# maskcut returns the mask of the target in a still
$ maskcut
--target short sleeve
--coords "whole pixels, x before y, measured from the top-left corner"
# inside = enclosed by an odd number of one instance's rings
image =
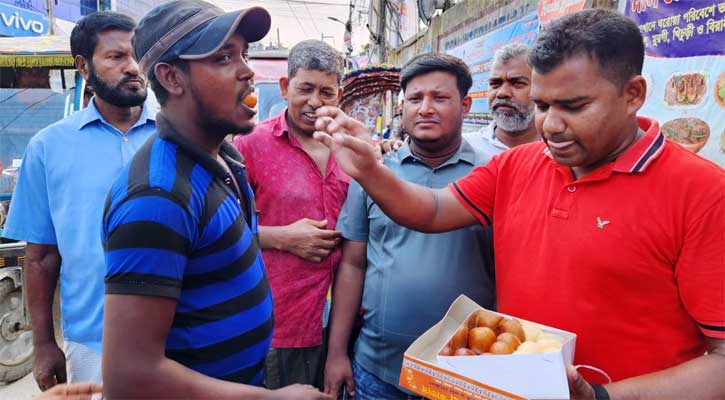
[[[12,203],[3,233],[3,237],[39,244],[56,244],[55,228],[52,219],[48,194],[44,148],[44,144],[37,140],[31,140],[25,151],[12,198]]]
[[[185,268],[194,236],[194,221],[188,211],[169,195],[159,191],[150,191],[145,193],[135,194],[133,198],[120,202],[104,216],[103,238],[106,266],[105,286],[107,294],[125,294],[158,296],[176,298],[180,296]]]
[[[496,185],[498,178],[500,156],[494,156],[488,164],[474,168],[470,174],[449,185],[449,188],[453,194],[465,208],[479,220],[482,225],[487,226],[491,224],[493,215],[494,201],[496,193]]]
[[[369,234],[369,221],[367,207],[367,194],[360,185],[356,181],[352,180],[348,188],[348,193],[344,204],[338,218],[336,229],[341,232],[342,236],[348,240],[360,242],[367,242]]]
[[[676,277],[678,286],[683,303],[688,312],[698,324],[703,334],[709,337],[719,339],[725,339],[725,198],[721,198],[694,222],[690,223],[686,231],[682,249],[676,265]]]

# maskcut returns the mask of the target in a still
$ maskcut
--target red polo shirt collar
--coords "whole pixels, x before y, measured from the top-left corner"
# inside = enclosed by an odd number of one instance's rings
[[[637,117],[638,124],[641,129],[645,131],[645,135],[638,140],[616,159],[613,164],[609,164],[605,168],[612,172],[629,173],[637,173],[645,171],[648,166],[659,156],[664,148],[665,141],[665,137],[661,134],[658,122],[656,120],[645,117]],[[548,157],[552,157],[547,146],[543,151]],[[567,169],[569,167],[561,167]]]
[[[638,117],[638,123],[641,129],[645,130],[645,135],[641,138],[616,159],[613,170],[617,172],[628,173],[632,173],[643,172],[661,153],[664,148],[665,141],[665,137],[661,134],[658,122],[652,119],[644,117]]]

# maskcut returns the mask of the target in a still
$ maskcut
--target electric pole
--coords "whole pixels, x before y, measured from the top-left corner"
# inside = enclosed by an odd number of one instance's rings
[[[379,60],[380,64],[386,61],[386,18],[387,9],[386,5],[387,1],[385,0],[379,0],[379,9],[378,21],[379,19],[378,27],[379,25],[378,32]]]
[[[346,53],[349,60],[352,55],[353,50],[352,41],[352,15],[354,7],[354,0],[350,0],[348,18],[345,24],[345,33],[344,40],[346,47]]]
[[[52,0],[47,0],[48,18],[49,26],[49,30],[48,34],[53,35],[54,35],[55,31],[54,26],[55,25],[54,18]]]

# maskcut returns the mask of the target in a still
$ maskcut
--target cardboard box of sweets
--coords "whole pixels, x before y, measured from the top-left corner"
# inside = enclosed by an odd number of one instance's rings
[[[406,350],[400,377],[400,386],[427,398],[444,400],[463,399],[488,400],[555,400],[569,399],[565,366],[573,362],[576,338],[575,334],[503,314],[486,310],[462,294],[455,300],[442,320],[432,327],[421,336]]]

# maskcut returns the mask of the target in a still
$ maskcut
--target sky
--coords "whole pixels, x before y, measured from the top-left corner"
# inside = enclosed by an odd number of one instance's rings
[[[207,0],[228,11],[254,6],[260,6],[266,8],[272,16],[272,28],[267,36],[262,40],[265,45],[277,41],[277,29],[279,29],[280,42],[289,48],[303,39],[320,39],[324,35],[324,40],[337,49],[344,52],[344,43],[343,38],[345,27],[342,23],[331,21],[326,17],[334,17],[342,21],[347,21],[349,10],[349,0]],[[355,0],[355,3],[365,7],[365,15],[361,19],[357,12],[353,12],[353,44],[355,52],[359,51],[362,45],[369,41],[369,34],[365,27],[368,1]]]

